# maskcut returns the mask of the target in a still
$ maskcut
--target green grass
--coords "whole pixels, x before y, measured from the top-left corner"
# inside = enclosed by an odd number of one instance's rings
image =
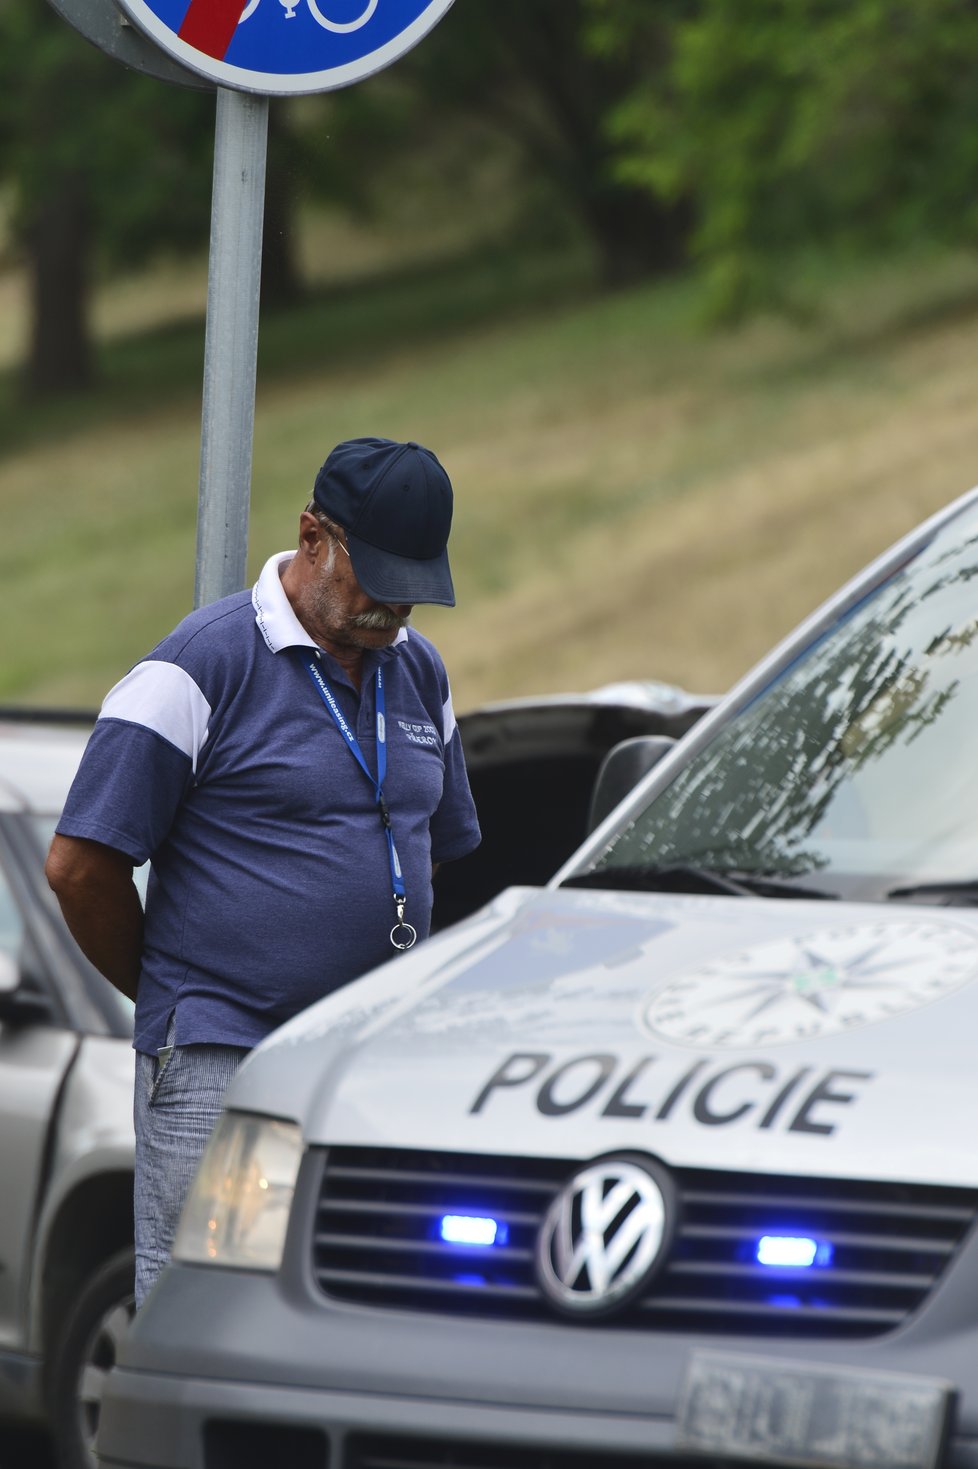
[[[566,300],[588,280],[588,263],[582,256],[526,257],[506,250],[482,248],[457,257],[390,270],[384,277],[318,288],[297,306],[261,318],[258,371],[263,382],[301,379],[339,356],[349,368],[358,369],[406,344],[426,345],[492,319],[500,320]],[[161,405],[198,408],[203,369],[204,325],[202,314],[181,316],[138,333],[111,336],[99,345],[97,380],[90,391],[48,404],[24,402],[15,367],[0,372],[0,454],[90,427],[153,412]]]
[[[269,553],[293,543],[296,518],[326,451],[344,436],[378,433],[430,443],[448,466],[458,492],[453,553],[459,608],[420,610],[417,621],[445,651],[460,709],[491,697],[583,687],[627,677],[656,678],[719,691],[870,555],[977,479],[973,328],[978,305],[978,259],[927,252],[856,268],[821,285],[819,313],[806,325],[767,318],[719,335],[704,331],[696,282],[680,279],[613,296],[595,295],[583,256],[472,249],[321,289],[301,309],[262,320],[248,575]],[[0,573],[10,601],[0,676],[0,700],[91,703],[190,606],[193,582],[203,323],[193,317],[138,332],[106,334],[99,391],[53,408],[25,409],[8,379],[0,383]]]

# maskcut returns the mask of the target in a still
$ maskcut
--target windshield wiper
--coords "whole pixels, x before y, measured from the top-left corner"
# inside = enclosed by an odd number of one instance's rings
[[[733,871],[726,874],[731,878],[736,880],[756,895],[789,898],[793,897],[820,900],[838,900],[839,894],[799,884],[790,879],[751,873],[743,871]]]
[[[566,879],[562,886],[607,889],[657,891],[691,893],[718,893],[742,896],[750,895],[750,890],[746,885],[710,869],[688,864],[672,864],[664,866],[620,866],[598,869]]]
[[[743,872],[723,872],[693,864],[678,863],[661,866],[621,866],[601,868],[566,879],[561,886],[607,889],[634,890],[750,896],[791,897],[829,899],[837,895],[797,885],[791,881]]]
[[[690,864],[672,864],[664,866],[620,866],[603,868],[566,879],[562,886],[577,887],[695,893],[718,893],[746,896],[752,892],[745,884],[710,869]]]
[[[886,898],[892,900],[931,900],[939,905],[958,906],[978,905],[978,879],[963,879],[898,886],[887,891]]]

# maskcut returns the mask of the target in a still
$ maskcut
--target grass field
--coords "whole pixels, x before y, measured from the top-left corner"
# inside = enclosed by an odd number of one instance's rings
[[[262,321],[248,573],[289,543],[317,466],[338,438],[375,433],[427,442],[441,455],[457,487],[453,558],[459,607],[416,614],[447,656],[459,709],[507,695],[584,688],[623,678],[654,678],[709,692],[720,691],[847,575],[914,523],[978,481],[978,258],[929,253],[849,271],[841,282],[822,284],[820,313],[806,324],[764,319],[719,336],[701,328],[696,284],[680,280],[610,297],[592,293],[585,262],[562,255],[526,257],[483,251],[430,263],[401,261],[397,273],[325,284],[300,311]],[[90,704],[189,607],[192,600],[202,348],[201,273],[172,273],[104,292],[99,304],[105,378],[99,392],[46,412],[20,410],[9,383],[0,385],[0,570],[9,600],[0,687],[2,701]],[[0,364],[16,335],[16,281],[0,289]]]

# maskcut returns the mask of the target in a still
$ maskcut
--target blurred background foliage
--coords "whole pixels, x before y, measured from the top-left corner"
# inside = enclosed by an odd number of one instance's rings
[[[342,92],[270,102],[252,537],[268,550],[332,441],[359,432],[426,438],[444,454],[460,489],[455,551],[465,604],[435,631],[451,653],[462,700],[650,675],[717,690],[885,541],[975,480],[973,320],[978,299],[978,4],[963,0],[459,0],[422,44],[385,72]],[[29,632],[0,664],[0,697],[91,701],[187,607],[192,566],[214,96],[138,76],[95,50],[41,0],[0,0],[0,567]],[[37,501],[68,478],[73,497],[71,526],[38,532]],[[83,567],[89,590],[66,628],[57,590]]]
[[[595,280],[612,290],[695,261],[709,274],[712,311],[728,318],[767,304],[808,309],[793,283],[792,258],[801,250],[860,252],[925,238],[972,245],[978,232],[978,7],[970,0],[655,0],[463,0],[399,66],[356,88],[312,98],[274,100],[271,111],[265,252],[265,304],[271,308],[297,300],[304,287],[296,249],[296,210],[301,200],[324,199],[363,217],[386,209],[420,157],[471,185],[472,159],[506,158],[507,225],[524,240],[580,237],[592,252]],[[24,378],[35,393],[59,392],[87,384],[95,366],[86,299],[96,273],[136,265],[162,252],[200,250],[208,231],[212,98],[113,67],[38,0],[0,2],[0,177],[10,204],[10,237],[31,267],[33,327]],[[487,191],[501,186],[488,168],[480,182]],[[446,209],[436,190],[427,207]]]
[[[792,288],[792,262],[799,249],[863,253],[924,238],[974,246],[978,230],[978,113],[978,8],[969,0],[702,0],[686,9],[671,33],[670,60],[659,85],[640,85],[614,109],[608,126],[619,147],[617,176],[664,199],[692,201],[695,217],[690,252],[709,270],[715,310],[729,316],[775,301],[795,310],[807,306]],[[639,12],[628,18],[616,0],[600,0],[607,15],[601,34],[603,47],[640,43],[647,23]]]

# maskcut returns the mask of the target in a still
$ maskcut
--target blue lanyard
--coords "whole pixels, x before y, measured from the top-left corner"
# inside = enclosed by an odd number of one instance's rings
[[[304,657],[303,662],[317,690],[354,757],[373,788],[382,824],[387,840],[394,901],[397,919],[390,935],[392,945],[400,950],[410,948],[416,940],[416,930],[404,920],[406,894],[402,871],[394,841],[389,808],[382,791],[387,769],[386,716],[383,672],[379,665],[376,671],[376,699],[375,708],[377,755],[377,776],[371,773],[354,732],[350,727],[315,657]]]

